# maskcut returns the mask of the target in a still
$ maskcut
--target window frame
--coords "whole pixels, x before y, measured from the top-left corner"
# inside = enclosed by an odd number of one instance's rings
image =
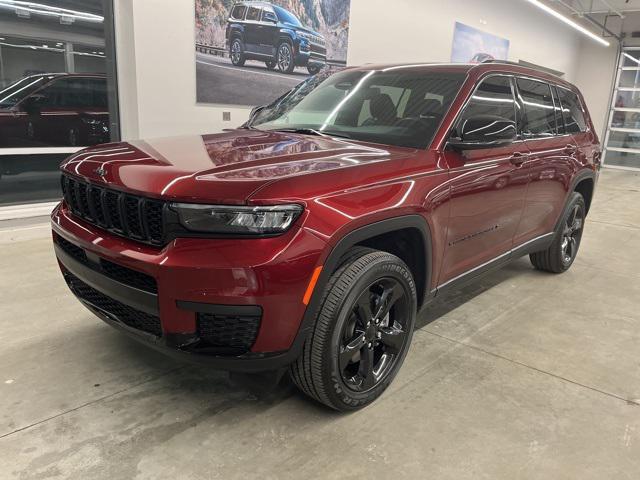
[[[578,101],[578,105],[583,116],[584,123],[585,125],[585,129],[578,132],[571,133],[567,133],[567,135],[576,135],[583,134],[591,132],[591,128],[589,118],[580,94],[572,90],[572,89],[560,86],[555,86],[559,89],[563,89],[568,92],[574,95]],[[563,109],[563,104],[562,99],[558,96],[559,101],[562,109]],[[565,130],[566,128],[566,123],[564,119],[564,112],[563,114],[563,122],[565,122]]]
[[[257,23],[261,23],[263,8],[258,6],[248,6],[246,11],[245,14],[244,21],[247,22]],[[258,14],[257,19],[250,19],[249,20],[248,15],[251,9],[255,9],[258,10]]]
[[[232,10],[231,9],[230,17],[231,19],[239,21],[243,21],[245,17],[248,10],[248,6],[247,5],[239,4],[235,4]],[[244,8],[243,14],[240,16],[235,16],[233,11],[241,9]]]

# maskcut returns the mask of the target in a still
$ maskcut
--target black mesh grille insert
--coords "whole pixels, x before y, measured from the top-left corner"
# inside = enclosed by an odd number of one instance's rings
[[[88,260],[86,253],[83,249],[77,246],[58,235],[55,242],[68,254],[79,262],[96,271],[100,272],[109,277],[119,282],[138,289],[151,293],[157,294],[158,290],[156,281],[154,277],[109,261],[103,258],[99,258],[99,264]]]
[[[231,354],[238,355],[248,352],[255,341],[259,329],[261,318],[260,316],[248,316],[226,315],[203,313],[197,313],[197,333],[203,343],[207,346],[219,349],[221,354]]]
[[[74,294],[91,305],[115,318],[124,324],[135,329],[150,333],[156,336],[162,336],[162,331],[159,317],[145,313],[115,300],[94,289],[73,275],[67,272],[65,278],[70,288]]]
[[[111,262],[101,258],[100,263],[103,272],[108,276],[130,286],[152,293],[157,293],[157,285],[154,278],[145,274]]]
[[[93,185],[64,174],[62,180],[62,188],[65,201],[72,213],[95,225],[125,237],[153,245],[165,245],[165,232],[163,218],[164,202],[131,195],[99,186]]]

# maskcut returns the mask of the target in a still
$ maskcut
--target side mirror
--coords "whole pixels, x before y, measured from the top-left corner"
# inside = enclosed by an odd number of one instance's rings
[[[458,133],[459,137],[453,137],[449,139],[448,146],[456,150],[462,151],[466,150],[491,148],[508,145],[514,142],[517,138],[517,127],[514,121],[502,117],[491,115],[477,115],[464,120],[458,128]]]
[[[260,105],[262,106],[257,106],[253,108],[250,112],[248,120],[241,126],[245,127],[249,127],[254,122],[256,118],[262,110],[263,111],[266,107],[266,105]]]
[[[41,109],[41,104],[44,100],[45,96],[41,94],[35,94],[23,100],[22,107],[25,112],[30,115],[35,115],[40,113]]]

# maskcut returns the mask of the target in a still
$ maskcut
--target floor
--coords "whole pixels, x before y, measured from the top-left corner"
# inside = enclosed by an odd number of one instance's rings
[[[229,382],[225,374],[177,363],[131,341],[99,321],[70,296],[57,270],[45,225],[0,226],[0,477],[23,479],[217,479],[360,478],[368,474],[384,478],[493,479],[638,479],[640,475],[640,174],[604,170],[587,224],[579,258],[570,271],[560,276],[538,273],[525,258],[440,302],[421,316],[410,354],[400,374],[385,395],[370,407],[347,416],[335,413],[308,401],[286,382],[269,395],[259,395]]]

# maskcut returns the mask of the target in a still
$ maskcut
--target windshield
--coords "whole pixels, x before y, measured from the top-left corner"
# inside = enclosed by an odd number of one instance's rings
[[[296,16],[284,9],[280,7],[274,6],[274,9],[280,22],[284,23],[288,23],[294,26],[302,26],[301,22]]]
[[[418,72],[405,69],[390,69],[379,71],[346,70],[326,77],[315,77],[297,87],[289,93],[260,112],[250,125],[265,130],[313,130],[322,133],[364,141],[414,148],[426,148],[431,142],[443,118],[457,94],[465,78],[463,74],[435,72]]]
[[[45,76],[39,76],[37,77],[27,77],[17,81],[0,91],[0,108],[9,108],[15,105],[36,90],[49,81],[51,77]]]

